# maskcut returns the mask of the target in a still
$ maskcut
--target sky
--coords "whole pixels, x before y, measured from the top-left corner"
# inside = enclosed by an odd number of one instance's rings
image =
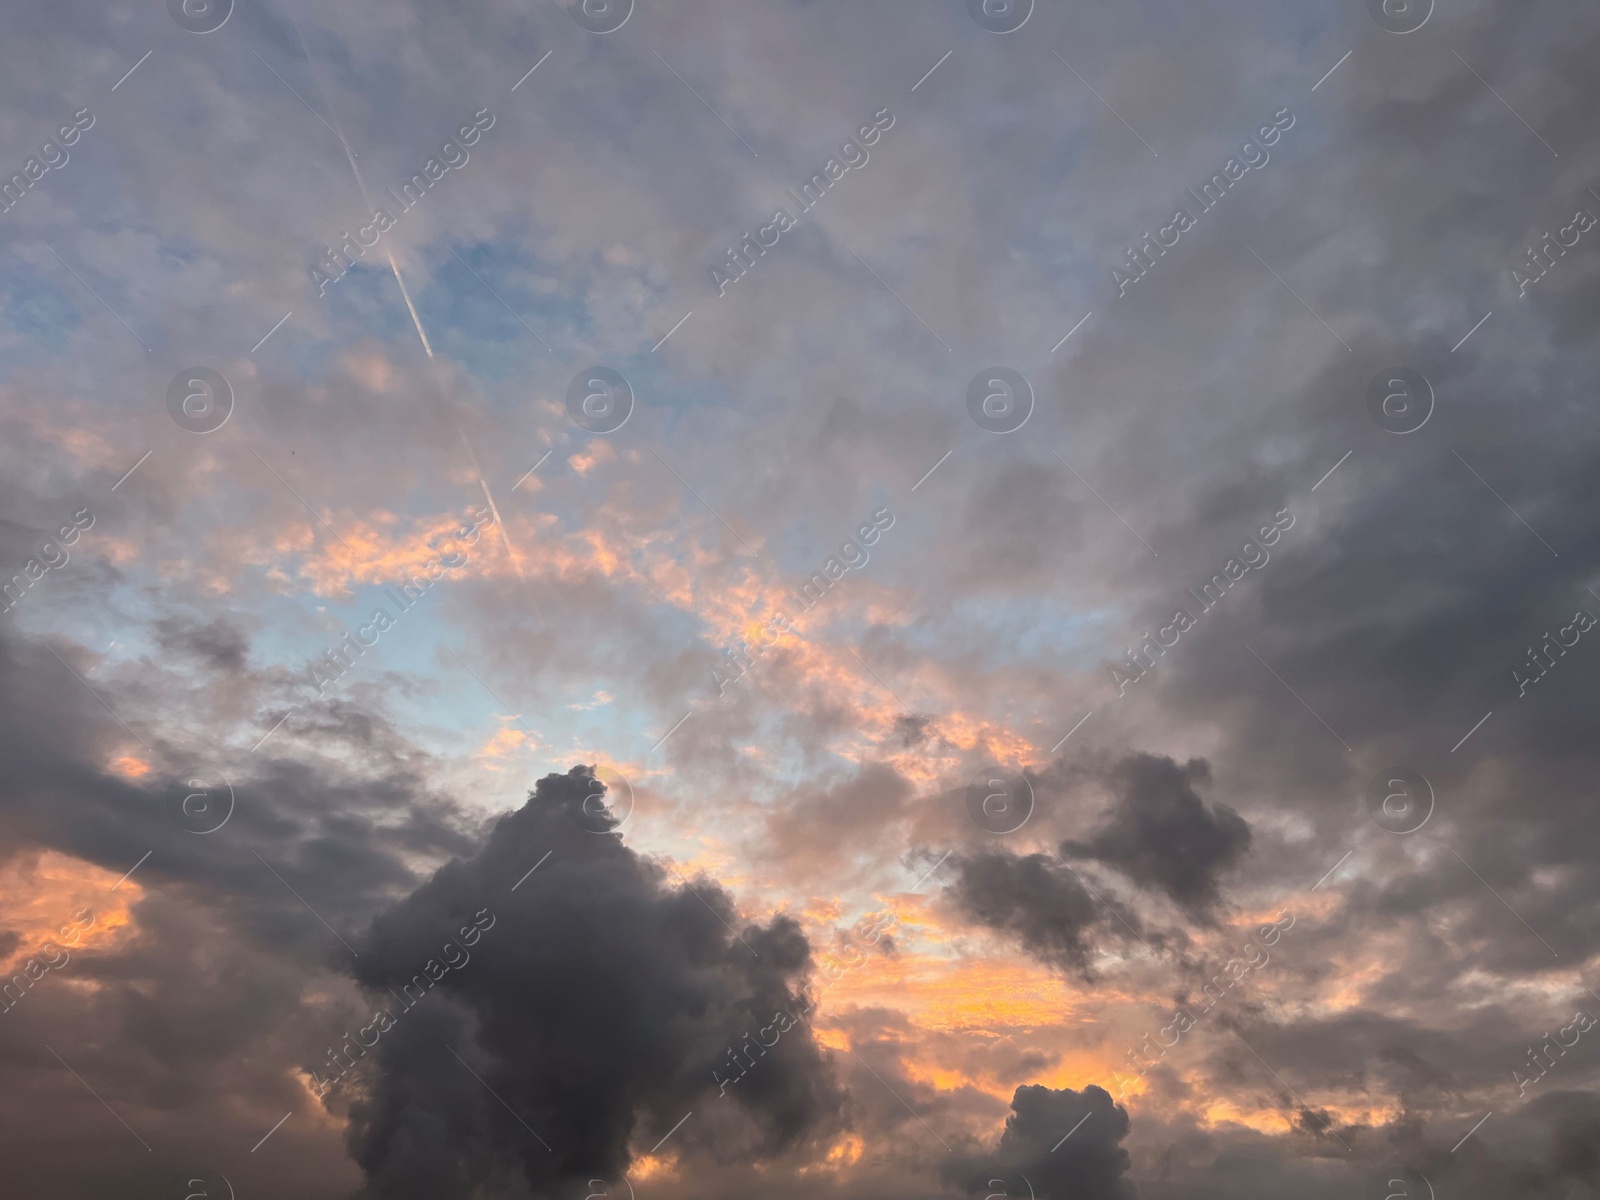
[[[49,1196],[664,1200],[762,1195],[849,1200],[1197,1200],[1578,1198],[1600,1193],[1600,827],[1594,819],[1600,558],[1598,13],[1551,0],[713,2],[176,0],[67,6],[19,0],[0,46],[0,1191]]]

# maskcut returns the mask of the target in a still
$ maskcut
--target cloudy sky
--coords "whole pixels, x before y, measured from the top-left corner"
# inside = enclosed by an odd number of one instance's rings
[[[871,1200],[1563,1198],[1600,1195],[1600,823],[1594,820],[1600,625],[1598,13],[1556,0],[1155,0],[1067,5],[1051,0],[539,0],[19,2],[6,11],[0,66],[0,1192],[37,1196],[668,1200],[766,1195]]]

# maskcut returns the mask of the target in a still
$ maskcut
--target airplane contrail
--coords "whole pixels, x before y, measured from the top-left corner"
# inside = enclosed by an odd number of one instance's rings
[[[345,138],[334,110],[322,88],[308,45],[297,21],[292,19],[319,98],[328,112],[333,130],[340,141],[369,213],[377,211],[350,146]],[[529,583],[520,558],[516,552],[489,488],[476,454],[460,423],[455,421],[457,432],[467,453],[474,472],[477,476],[511,562],[525,588]],[[385,254],[431,366],[435,365],[435,356],[418,312],[391,249],[385,246]],[[452,407],[435,368],[434,378],[448,409]],[[535,615],[542,619],[537,602],[533,601]]]

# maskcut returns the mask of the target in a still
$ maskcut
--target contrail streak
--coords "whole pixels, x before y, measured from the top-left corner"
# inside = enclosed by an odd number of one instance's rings
[[[340,142],[369,212],[377,211],[363,176],[326,95],[323,91],[307,43],[297,21],[293,21],[319,97],[328,111],[334,131]],[[458,434],[467,453],[474,472],[477,476],[511,562],[525,588],[528,580],[520,559],[511,543],[505,524],[494,501],[476,454],[459,421],[455,421]],[[385,254],[431,367],[435,364],[435,356],[418,312],[391,249],[385,246]],[[435,370],[434,377],[448,408],[452,407],[442,381]],[[535,616],[540,615],[535,601]]]

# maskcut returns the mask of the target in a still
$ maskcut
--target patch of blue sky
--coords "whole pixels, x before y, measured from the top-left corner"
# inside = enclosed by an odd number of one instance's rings
[[[69,352],[73,340],[83,323],[83,314],[58,280],[46,277],[11,253],[7,255],[4,290],[0,295],[4,320],[11,335],[0,341],[0,379],[19,367],[62,358]],[[68,276],[64,282],[77,286]]]
[[[1127,622],[1127,613],[1108,607],[1073,610],[1057,597],[1032,595],[1014,598],[974,597],[941,606],[939,610],[896,630],[895,637],[917,655],[928,660],[967,658],[988,670],[1038,668],[1054,662],[1087,667],[1099,662],[1107,644]],[[852,623],[849,617],[832,630],[832,636],[854,636],[847,631]]]
[[[127,622],[128,607],[108,605],[100,595],[92,604],[75,604],[67,579],[51,579],[52,572],[40,580],[8,614],[0,615],[0,621],[15,621],[31,634],[50,638],[54,635],[75,642],[100,661],[90,666],[91,675],[102,667],[106,674],[114,673],[118,664],[146,657],[159,657],[162,653],[146,632],[147,626]],[[129,589],[121,589],[121,600],[138,602],[138,597]],[[72,563],[61,570],[72,571]],[[81,664],[73,667],[82,674]]]
[[[525,240],[503,236],[491,242],[438,246],[430,253],[434,284],[418,296],[418,308],[429,328],[439,325],[441,346],[458,347],[462,358],[491,379],[502,379],[519,370],[532,356],[563,361],[571,355],[575,339],[590,322],[582,298],[572,293],[537,255],[529,252]],[[490,347],[504,347],[508,353],[491,354]]]
[[[553,750],[570,755],[583,747],[606,746],[618,760],[643,760],[655,742],[700,696],[685,696],[681,708],[675,701],[658,706],[642,702],[645,685],[638,672],[638,649],[618,643],[615,655],[601,654],[578,679],[551,665],[522,679],[504,667],[504,656],[481,644],[460,622],[454,594],[427,595],[406,613],[380,588],[369,588],[349,604],[328,610],[352,630],[371,621],[374,607],[383,607],[396,622],[368,655],[382,654],[382,666],[433,683],[390,699],[395,711],[408,723],[452,731],[448,743],[432,747],[442,753],[467,754],[484,742],[512,712]],[[665,645],[687,644],[699,622],[675,608],[666,605],[648,607],[642,625],[648,629],[650,642]],[[435,590],[451,585],[448,578],[435,585]],[[367,667],[365,657],[350,674]],[[611,699],[596,701],[596,693],[605,693]],[[559,610],[547,603],[546,616]]]

